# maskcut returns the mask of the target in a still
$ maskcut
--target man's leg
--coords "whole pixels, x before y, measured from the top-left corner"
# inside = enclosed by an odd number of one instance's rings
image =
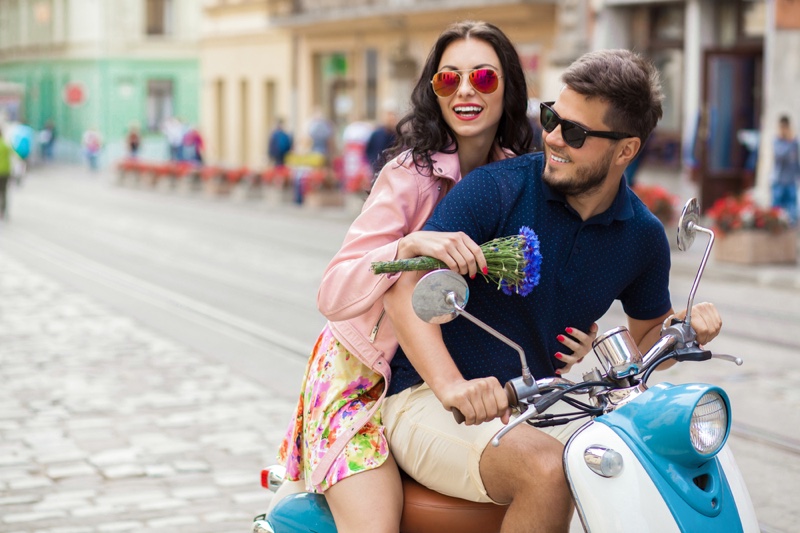
[[[497,502],[510,502],[502,527],[502,533],[531,532],[568,532],[574,509],[572,497],[565,478],[562,462],[563,444],[554,438],[530,426],[523,424],[504,436],[498,447],[487,446],[481,458],[480,465],[481,478],[489,496]]]
[[[382,408],[383,417],[392,450],[400,467],[420,483],[443,494],[478,502],[492,502],[510,505],[501,532],[567,532],[572,516],[572,500],[564,475],[562,464],[563,443],[543,431],[526,425],[519,426],[502,439],[499,447],[493,448],[489,442],[504,425],[498,420],[474,426],[458,425],[451,414],[445,410],[427,386],[422,385],[388,398]],[[562,426],[557,437],[565,441],[569,430]]]

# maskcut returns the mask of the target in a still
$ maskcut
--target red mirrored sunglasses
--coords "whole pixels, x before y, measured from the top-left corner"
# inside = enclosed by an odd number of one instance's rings
[[[462,73],[468,73],[468,78],[471,86],[478,92],[485,94],[489,94],[495,92],[499,85],[500,76],[495,69],[488,68],[481,68],[461,71],[453,70],[448,70],[437,72],[431,80],[432,88],[435,94],[440,97],[449,97],[457,91],[462,81]]]

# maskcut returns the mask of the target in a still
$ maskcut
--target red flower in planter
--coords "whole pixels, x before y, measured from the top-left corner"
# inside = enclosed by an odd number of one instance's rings
[[[722,235],[734,231],[748,229],[762,230],[774,233],[780,233],[789,227],[789,218],[785,211],[779,208],[763,208],[756,204],[750,195],[742,195],[738,196],[728,196],[718,199],[706,213],[707,217],[713,221],[713,229]]]
[[[632,187],[633,191],[654,215],[665,224],[671,222],[675,214],[675,206],[677,198],[662,187],[655,185],[649,185],[637,184]]]

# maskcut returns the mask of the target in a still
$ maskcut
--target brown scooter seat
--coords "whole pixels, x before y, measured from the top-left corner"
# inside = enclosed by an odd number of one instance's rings
[[[507,507],[490,503],[477,503],[440,494],[425,487],[403,473],[404,505],[400,529],[402,533],[499,533]]]

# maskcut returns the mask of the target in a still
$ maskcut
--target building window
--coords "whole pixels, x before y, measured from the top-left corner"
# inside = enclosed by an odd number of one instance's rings
[[[170,80],[148,80],[147,85],[147,128],[151,131],[159,131],[165,119],[173,116],[173,82]]]
[[[765,0],[741,0],[740,9],[740,32],[743,39],[763,39],[767,23],[766,18],[767,16]]]
[[[147,35],[168,35],[172,34],[173,11],[173,4],[172,0],[146,0],[146,31]]]

